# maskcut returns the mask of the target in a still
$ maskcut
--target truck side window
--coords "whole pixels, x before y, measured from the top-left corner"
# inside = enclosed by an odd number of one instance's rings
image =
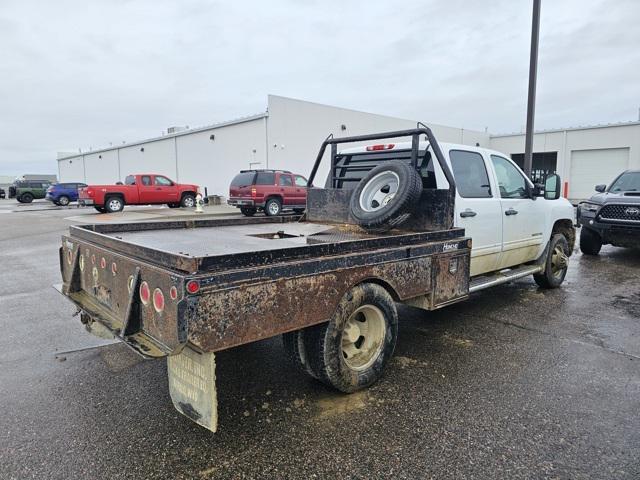
[[[156,176],[155,179],[155,185],[160,186],[171,186],[173,185],[172,181],[165,177],[161,176]]]
[[[527,198],[529,197],[526,180],[514,165],[507,159],[495,155],[491,155],[491,159],[495,169],[501,198]]]
[[[293,186],[293,183],[290,175],[282,174],[280,174],[279,179],[279,185],[282,186]]]
[[[141,179],[141,183],[146,186],[150,186],[151,184],[151,177],[149,176],[142,176]]]
[[[259,172],[257,175],[255,183],[257,185],[275,185],[275,173],[271,172]]]
[[[295,182],[296,186],[302,187],[306,187],[307,185],[307,179],[299,175],[295,175]]]
[[[131,175],[130,175],[125,178],[125,185],[135,185],[135,176]]]
[[[454,177],[458,191],[461,197],[466,198],[488,198],[492,196],[487,171],[482,155],[476,152],[457,150],[451,150],[449,153]]]

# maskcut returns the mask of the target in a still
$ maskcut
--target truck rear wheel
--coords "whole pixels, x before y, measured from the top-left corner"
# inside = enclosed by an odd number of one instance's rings
[[[564,282],[568,267],[569,246],[565,237],[561,234],[556,234],[551,237],[544,273],[534,274],[534,281],[542,288],[550,289],[559,287]]]
[[[277,198],[272,198],[267,201],[265,205],[264,211],[267,216],[276,216],[281,214],[282,210],[282,203]]]
[[[241,213],[245,216],[250,217],[254,216],[256,214],[257,210],[255,207],[241,207],[240,209]]]
[[[422,193],[422,179],[416,170],[408,164],[400,161],[390,161],[372,169],[357,185],[352,194],[350,202],[350,213],[362,228],[374,232],[383,232],[399,226],[409,219],[416,207]]]
[[[283,333],[282,338],[283,346],[287,357],[292,364],[301,372],[306,374],[316,379],[320,378],[311,368],[305,344],[305,329],[302,329],[291,332]]]
[[[580,233],[580,249],[583,254],[590,255],[598,255],[601,249],[602,245],[602,240],[599,234],[583,226]]]
[[[117,196],[113,196],[106,199],[104,209],[105,207],[106,212],[111,213],[116,213],[122,211],[124,207],[124,202],[121,197]]]
[[[383,287],[372,283],[365,283],[355,287],[343,297],[329,322],[305,329],[304,343],[311,370],[324,383],[346,393],[353,392],[369,386],[376,382],[381,376],[394,351],[397,338],[398,322],[396,306],[391,296]]]
[[[30,203],[32,202],[34,198],[32,194],[30,193],[25,193],[23,194],[22,194],[19,200],[22,203]]]

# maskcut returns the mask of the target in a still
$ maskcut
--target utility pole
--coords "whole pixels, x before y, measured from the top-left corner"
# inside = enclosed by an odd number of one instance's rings
[[[536,90],[537,66],[539,35],[540,18],[541,0],[533,0],[532,28],[531,39],[529,78],[528,93],[527,116],[525,143],[524,170],[526,175],[531,179],[532,169],[533,139],[534,131],[535,104]]]

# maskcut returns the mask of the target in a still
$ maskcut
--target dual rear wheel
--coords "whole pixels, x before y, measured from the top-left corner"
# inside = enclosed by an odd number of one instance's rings
[[[382,376],[385,367],[392,356],[396,345],[398,326],[398,318],[395,303],[389,293],[379,285],[371,283],[364,283],[353,288],[342,298],[329,322],[288,333],[283,335],[283,344],[289,358],[301,371],[342,392],[349,393],[370,386]]]

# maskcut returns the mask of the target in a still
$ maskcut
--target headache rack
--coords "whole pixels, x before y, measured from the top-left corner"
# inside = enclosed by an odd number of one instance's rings
[[[419,146],[420,136],[425,135],[449,185],[449,192],[452,198],[455,194],[455,180],[437,141],[430,128],[418,122],[418,127],[413,129],[394,131],[375,134],[335,138],[331,133],[322,144],[317,156],[307,184],[308,187],[313,187],[313,182],[328,146],[330,146],[330,156],[331,166],[327,188],[342,188],[344,182],[354,182],[360,179],[355,177],[346,177],[346,172],[358,172],[365,173],[373,168],[370,160],[374,155],[377,162],[387,159],[407,158],[417,171],[422,167],[428,152],[420,151]],[[344,164],[343,159],[338,155],[337,148],[338,144],[352,143],[395,138],[411,137],[411,149],[404,149],[391,152],[386,150],[371,152],[365,152],[355,155],[356,159],[350,159],[348,164]],[[401,153],[400,158],[397,153]]]

